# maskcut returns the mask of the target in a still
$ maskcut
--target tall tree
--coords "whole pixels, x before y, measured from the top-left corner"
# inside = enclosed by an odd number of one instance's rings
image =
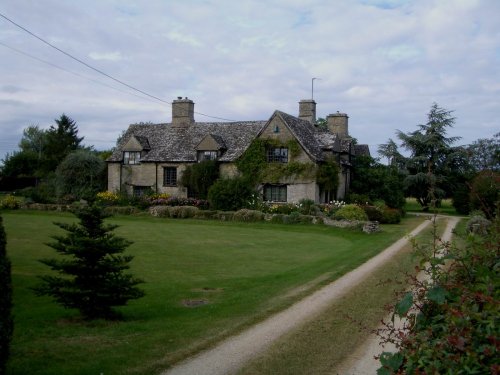
[[[469,156],[470,163],[476,172],[487,170],[500,171],[500,132],[494,135],[493,138],[485,138],[474,141],[467,149]]]
[[[41,158],[42,152],[46,142],[46,137],[47,133],[45,129],[40,129],[38,125],[31,125],[23,130],[23,135],[19,143],[19,147],[22,152],[32,152],[36,154]]]
[[[454,125],[455,118],[451,116],[452,111],[445,110],[434,103],[431,107],[430,111],[427,116],[427,123],[418,125],[418,130],[409,133],[397,132],[397,136],[401,141],[404,148],[410,152],[410,156],[406,162],[406,166],[408,173],[406,180],[407,193],[416,198],[423,208],[427,211],[432,201],[442,199],[446,193],[447,176],[450,171],[450,161],[457,157],[458,151],[451,146],[461,137],[447,137],[446,133],[448,129]]]
[[[80,145],[84,137],[78,137],[78,129],[75,121],[64,114],[62,114],[60,118],[55,120],[57,126],[51,126],[47,132],[46,137],[46,143],[43,152],[43,169],[45,173],[53,172],[61,161],[71,152],[81,148]]]
[[[117,226],[104,224],[104,220],[107,216],[99,206],[89,206],[75,212],[80,224],[55,223],[68,232],[65,236],[54,236],[55,242],[47,244],[66,258],[50,259],[44,259],[40,261],[47,265],[53,270],[59,272],[62,277],[52,276],[41,276],[42,283],[34,289],[37,295],[45,295],[53,297],[56,302],[67,308],[77,308],[86,319],[109,318],[118,317],[113,307],[126,305],[129,300],[142,297],[145,293],[136,286],[143,281],[124,273],[133,257],[128,255],[122,255],[123,251],[132,243],[111,233]]]
[[[399,168],[403,168],[404,166],[405,158],[399,153],[398,146],[394,140],[390,138],[386,144],[381,144],[378,148],[378,153],[382,156],[388,159],[388,165],[395,166]]]
[[[11,313],[12,303],[11,265],[6,253],[6,236],[3,224],[2,218],[0,215],[0,374],[5,374],[5,368],[9,354],[9,349],[13,331],[13,321]]]

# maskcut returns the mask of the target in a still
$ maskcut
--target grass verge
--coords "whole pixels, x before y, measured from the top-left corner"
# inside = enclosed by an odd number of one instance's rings
[[[238,374],[243,375],[261,374],[286,375],[311,374],[336,374],[339,365],[367,339],[371,330],[377,327],[382,319],[388,314],[387,305],[395,303],[395,290],[404,288],[405,275],[413,271],[417,261],[413,255],[410,243],[388,262],[378,269],[357,286],[320,314],[279,339],[265,353],[248,363]],[[416,237],[420,241],[430,241],[432,237],[432,228],[428,228]],[[438,223],[438,231],[442,232],[446,221],[441,219]]]
[[[126,252],[136,257],[131,264],[133,274],[145,280],[146,297],[132,302],[122,310],[126,320],[119,322],[81,321],[75,311],[63,309],[47,298],[35,297],[31,289],[37,282],[37,276],[51,272],[38,259],[55,256],[55,252],[44,244],[54,235],[63,233],[53,222],[71,222],[75,220],[71,214],[47,212],[11,211],[2,214],[7,235],[7,250],[12,263],[15,327],[11,358],[8,369],[8,374],[100,374],[152,374],[160,372],[180,360],[252,324],[289,305],[304,295],[355,268],[415,227],[422,218],[406,218],[402,225],[383,225],[384,232],[370,235],[323,226],[303,225],[283,225],[264,223],[229,223],[210,221],[156,219],[148,217],[115,217],[110,222],[120,225],[116,233],[135,242]]]

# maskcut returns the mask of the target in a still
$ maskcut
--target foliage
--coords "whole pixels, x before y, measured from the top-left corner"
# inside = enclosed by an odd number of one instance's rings
[[[479,209],[483,211],[486,217],[490,219],[494,217],[500,200],[500,172],[495,172],[486,170],[479,173],[472,181],[470,197],[471,207],[473,209]]]
[[[297,157],[300,153],[301,148],[297,141],[292,139],[286,142],[282,142],[275,139],[262,139],[258,138],[253,140],[245,152],[236,162],[237,167],[244,177],[257,181],[272,183],[278,182],[285,177],[298,176],[306,177],[311,175],[314,171],[313,164],[294,161],[293,158]],[[288,148],[290,155],[290,159],[288,163],[271,163],[267,161],[266,153],[267,149],[272,147],[284,147]]]
[[[396,224],[400,223],[402,215],[400,210],[398,209],[390,208],[385,206],[382,210],[382,217],[379,221],[383,224]]]
[[[204,209],[208,209],[209,205],[208,201],[200,199],[179,197],[175,196],[170,196],[167,194],[154,194],[151,196],[146,198],[149,206],[165,205],[168,206],[193,206],[203,210]]]
[[[457,213],[464,215],[469,214],[471,208],[470,199],[470,189],[468,184],[463,183],[456,186],[452,199],[452,203]]]
[[[47,244],[61,254],[71,259],[44,259],[40,261],[59,273],[63,277],[51,276],[41,276],[42,283],[35,288],[36,295],[49,295],[58,303],[67,308],[77,308],[86,319],[111,318],[117,316],[112,307],[126,305],[129,300],[142,297],[145,293],[135,286],[143,281],[124,273],[133,257],[120,254],[132,243],[111,233],[117,225],[104,225],[105,213],[97,206],[83,208],[75,213],[79,220],[79,224],[56,223],[56,225],[68,232],[65,236],[52,236],[57,241]]]
[[[62,114],[59,119],[55,119],[56,126],[52,125],[46,133],[45,144],[42,155],[42,169],[44,174],[55,170],[59,164],[67,155],[81,147],[80,144],[84,137],[78,137],[78,129],[75,121],[64,114]]]
[[[465,245],[459,248],[449,243],[441,243],[436,234],[431,246],[414,245],[421,258],[420,269],[427,277],[411,278],[411,287],[396,306],[394,314],[407,319],[402,329],[397,329],[389,323],[385,332],[384,341],[396,343],[400,353],[383,355],[384,367],[378,373],[433,374],[449,373],[458,374],[482,374],[498,372],[498,339],[500,332],[498,317],[500,290],[500,282],[498,262],[500,256],[499,237],[500,221],[498,217],[486,236],[469,235],[464,239]]]
[[[330,158],[318,166],[316,174],[316,179],[317,183],[322,190],[327,191],[332,191],[336,192],[339,185],[339,167],[337,163],[333,158]]]
[[[343,201],[339,201],[335,200],[328,203],[318,205],[319,210],[323,213],[328,216],[333,216],[338,210],[346,205],[347,204]]]
[[[382,209],[376,206],[368,205],[363,205],[360,207],[362,207],[366,214],[368,218],[368,220],[381,222],[383,218],[383,214]]]
[[[190,194],[200,199],[207,199],[208,190],[219,177],[219,167],[217,161],[213,160],[206,160],[201,162],[190,165],[184,171],[180,180],[181,185],[189,189]]]
[[[18,195],[22,196],[36,203],[53,203],[56,201],[55,196],[55,188],[52,179],[46,179],[35,187],[28,187],[23,189],[18,192]]]
[[[360,221],[364,221],[369,220],[364,210],[360,206],[353,204],[348,204],[339,209],[335,214],[334,218],[339,220]]]
[[[401,142],[403,147],[411,153],[410,157],[406,160],[406,167],[408,174],[405,181],[407,194],[416,198],[426,212],[429,208],[432,202],[443,198],[454,189],[446,178],[455,173],[456,168],[464,163],[465,155],[462,149],[453,148],[452,144],[457,141],[459,137],[446,137],[447,129],[453,126],[455,118],[451,116],[452,111],[445,110],[434,103],[427,116],[427,123],[418,125],[418,130],[408,133],[398,131],[397,135]]]
[[[387,205],[394,208],[401,208],[405,205],[404,190],[404,183],[405,175],[396,166],[385,166],[378,162],[378,160],[368,156],[357,156],[353,168],[353,176],[350,191],[349,198],[352,203],[356,203],[365,204],[379,199],[384,200]]]
[[[12,195],[7,195],[0,199],[0,208],[7,209],[19,209],[22,203],[21,199]]]
[[[34,177],[37,173],[37,169],[40,163],[39,156],[35,153],[31,151],[16,151],[11,154],[7,154],[3,160],[3,164],[1,175],[7,177]]]
[[[300,199],[298,203],[298,208],[300,213],[304,215],[314,215],[317,213],[318,209],[316,206],[314,201],[310,199]]]
[[[149,212],[152,216],[166,218],[191,218],[195,217],[199,210],[197,207],[189,206],[154,206],[149,208]]]
[[[57,194],[60,198],[65,195],[70,194],[74,196],[76,200],[82,199],[91,200],[95,198],[96,193],[104,188],[106,181],[106,164],[102,159],[93,153],[86,150],[78,150],[69,154],[61,161],[56,170],[56,182]]]
[[[116,193],[108,191],[103,191],[105,192],[98,192],[96,195],[96,201],[100,204],[108,206],[113,205],[119,202],[120,198],[120,196]]]
[[[220,210],[234,211],[245,207],[252,198],[255,192],[252,187],[250,182],[245,177],[235,177],[237,178],[225,179],[220,179],[216,181],[208,191],[208,199],[211,209]]]
[[[0,215],[0,286],[1,284],[0,293],[0,374],[5,374],[5,368],[9,355],[10,347],[13,331],[13,320],[11,312],[12,308],[12,289],[11,268],[11,264],[6,251],[7,237],[3,225],[3,220]]]
[[[233,218],[234,221],[253,222],[259,221],[263,220],[264,216],[262,212],[254,210],[244,209],[240,209],[234,213]]]
[[[485,170],[492,170],[500,173],[500,132],[494,135],[493,138],[489,138],[478,139],[468,146],[467,151],[469,157],[469,161],[474,170],[478,172]]]
[[[475,215],[471,217],[467,223],[466,229],[468,233],[470,233],[482,235],[487,235],[492,224],[491,221],[487,220],[484,216],[480,215]]]
[[[23,130],[23,135],[19,143],[19,147],[22,152],[31,152],[37,155],[41,155],[45,145],[46,141],[46,130],[40,129],[38,125],[31,125]]]

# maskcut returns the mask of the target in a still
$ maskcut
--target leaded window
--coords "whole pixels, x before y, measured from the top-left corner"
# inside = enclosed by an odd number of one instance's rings
[[[272,162],[287,163],[288,161],[288,148],[280,147],[276,147],[272,148],[268,148],[267,151],[267,160],[268,162]]]

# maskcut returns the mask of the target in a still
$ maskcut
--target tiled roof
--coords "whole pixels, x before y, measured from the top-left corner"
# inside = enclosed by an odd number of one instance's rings
[[[130,125],[117,148],[107,161],[112,162],[122,162],[122,148],[133,135],[147,152],[141,158],[141,162],[195,162],[197,158],[197,147],[204,138],[210,135],[216,142],[225,151],[219,159],[223,162],[232,162],[241,156],[253,140],[261,133],[268,121],[248,121],[244,122],[229,122],[209,123],[197,122],[186,128],[174,127],[170,124],[136,124]],[[315,126],[309,122],[276,110],[271,118],[278,115],[288,127],[302,147],[311,157],[315,161],[322,161],[329,152],[355,153],[361,152],[366,153],[368,145],[357,145],[356,148],[351,148],[351,138],[342,139],[329,131]]]
[[[355,145],[355,155],[370,156],[370,152],[369,147],[367,144],[358,144],[360,145]]]
[[[227,150],[218,160],[223,161],[234,161],[244,152],[266,123],[266,121],[248,121],[246,122],[205,123],[197,122],[185,129],[172,127],[171,124],[138,124],[130,125],[117,148],[107,161],[118,162],[123,161],[122,148],[133,134],[137,139],[146,138],[151,150],[141,157],[141,162],[196,162],[196,147],[206,135],[211,134],[217,141],[225,145]]]

